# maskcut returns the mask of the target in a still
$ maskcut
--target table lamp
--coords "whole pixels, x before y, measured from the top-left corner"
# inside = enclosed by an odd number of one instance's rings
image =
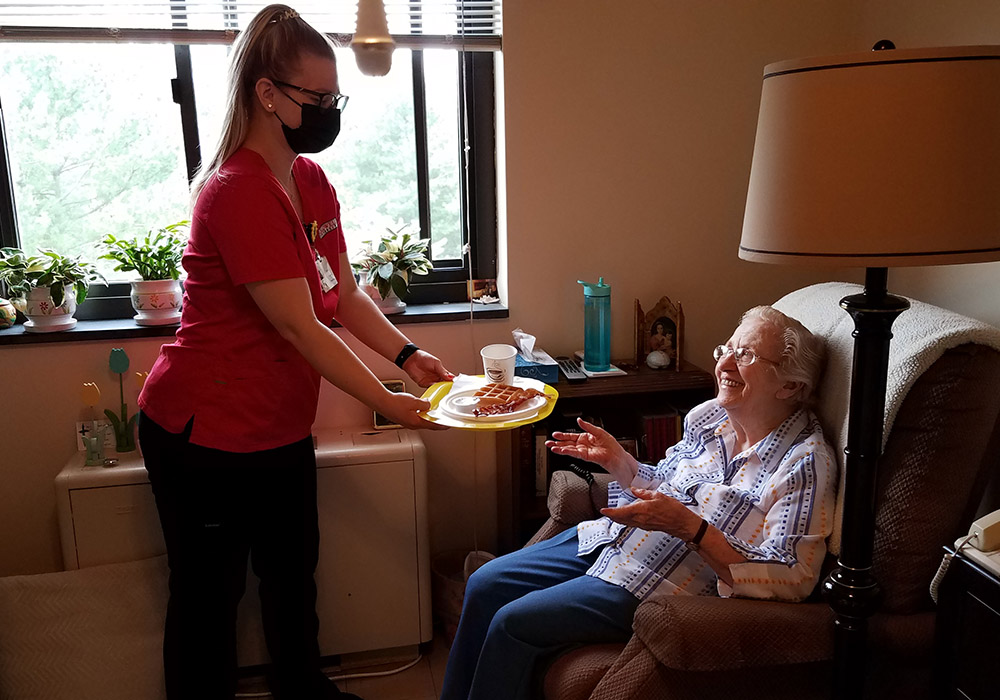
[[[834,697],[854,699],[864,696],[867,621],[879,605],[879,588],[872,571],[876,472],[881,451],[889,349],[893,321],[910,306],[907,300],[887,293],[887,267],[987,262],[1000,259],[1000,47],[983,46],[902,50],[883,40],[871,52],[782,62],[766,66],[739,255],[744,260],[776,264],[866,268],[864,292],[843,298],[841,305],[856,323],[845,460],[841,546],[836,568],[822,585],[835,617]]]

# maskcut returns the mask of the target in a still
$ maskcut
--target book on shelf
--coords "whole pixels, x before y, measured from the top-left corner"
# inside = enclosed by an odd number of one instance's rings
[[[638,440],[630,437],[625,437],[623,438],[617,438],[617,440],[628,453],[637,459],[641,459],[638,447]]]
[[[549,451],[545,444],[547,436],[543,431],[535,433],[534,468],[534,472],[535,496],[546,496],[548,484]]]
[[[672,407],[666,407],[657,413],[646,413],[641,416],[643,454],[646,461],[652,464],[656,464],[662,459],[669,448],[676,444],[680,437],[680,413]]]

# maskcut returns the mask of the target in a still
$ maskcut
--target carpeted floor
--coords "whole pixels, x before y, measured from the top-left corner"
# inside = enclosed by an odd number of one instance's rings
[[[356,694],[366,700],[438,700],[449,648],[443,633],[435,629],[435,638],[428,644],[429,648],[426,653],[415,665],[401,672],[383,676],[352,677],[337,681],[338,686],[343,690]],[[412,659],[344,668],[330,667],[326,669],[330,677],[345,676],[357,676],[387,671],[407,665]],[[261,676],[249,676],[241,679],[237,698],[269,698],[266,684]]]

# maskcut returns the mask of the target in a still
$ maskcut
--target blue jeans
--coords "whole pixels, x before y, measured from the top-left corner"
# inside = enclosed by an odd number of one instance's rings
[[[577,557],[578,541],[575,528],[554,537],[490,561],[475,572],[468,580],[460,623],[450,652],[440,700],[529,700],[533,690],[533,673],[538,663],[558,652],[587,643],[626,641],[631,637],[633,616],[639,602],[628,590],[584,574],[600,553],[600,548],[590,555]]]

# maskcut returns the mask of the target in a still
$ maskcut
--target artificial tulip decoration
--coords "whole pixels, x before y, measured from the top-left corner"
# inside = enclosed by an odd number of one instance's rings
[[[101,394],[100,390],[96,383],[90,382],[84,382],[81,392],[81,397],[83,404],[93,409],[99,402]]]
[[[110,353],[109,364],[111,370],[119,375],[120,397],[121,410],[120,417],[109,409],[105,409],[105,413],[111,421],[116,440],[116,449],[119,453],[133,451],[136,447],[134,431],[137,414],[129,418],[126,404],[124,398],[122,377],[129,367],[129,359],[123,348],[113,348]]]

